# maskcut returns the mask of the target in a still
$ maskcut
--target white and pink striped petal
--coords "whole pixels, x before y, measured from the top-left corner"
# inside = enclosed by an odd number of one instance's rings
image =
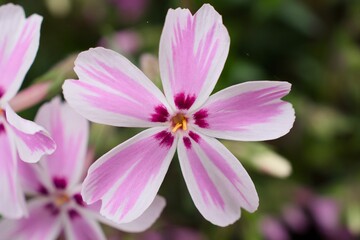
[[[100,213],[107,218],[118,223],[128,223],[141,216],[153,201],[160,187],[175,152],[177,139],[166,128],[156,127],[144,131],[125,142],[119,145],[97,160],[90,168],[83,184],[82,195],[85,201],[90,204],[102,199],[102,204]]]
[[[68,212],[63,215],[64,232],[67,240],[78,240],[87,239],[92,240],[90,239],[97,240],[105,240],[106,238],[99,224],[96,220],[91,217],[82,214],[76,209],[69,209]]]
[[[101,201],[99,201],[93,204],[89,205],[84,208],[78,209],[86,213],[83,213],[90,217],[95,219],[104,224],[120,230],[126,232],[131,232],[135,233],[144,231],[151,227],[153,224],[159,217],[166,204],[166,202],[164,198],[160,196],[156,196],[154,200],[151,204],[145,211],[142,215],[134,220],[128,223],[118,224],[113,221],[106,218],[100,215]]]
[[[25,200],[22,189],[19,182],[18,177],[17,155],[16,152],[15,143],[13,137],[13,133],[0,122],[0,195],[1,193],[0,202],[0,215],[10,218],[18,218],[23,217],[26,213]]]
[[[257,209],[259,200],[253,183],[249,176],[238,160],[216,139],[197,133],[190,131],[188,135],[184,135],[178,142],[178,154],[183,175],[189,191],[196,206],[205,219],[216,225],[225,226],[231,224],[240,218],[241,212],[240,208],[243,208],[252,213]]]
[[[26,162],[37,162],[44,155],[53,153],[56,148],[56,146],[54,142],[49,136],[45,129],[33,122],[22,118],[13,111],[9,105],[6,105],[6,119],[14,133],[14,135],[16,146],[20,159]]]
[[[227,31],[222,22],[222,18],[210,4],[204,4],[193,17],[188,9],[170,9],[167,14],[160,42],[159,56],[160,72],[166,97],[173,108],[182,109],[195,109],[203,104],[212,91],[219,77],[225,63],[229,49],[230,39]]]
[[[242,141],[259,141],[279,138],[289,132],[293,125],[295,119],[294,110],[291,104],[280,99],[288,94],[292,85],[286,82],[270,81],[253,81],[235,85],[218,92],[210,97],[206,103],[198,110],[193,114],[194,124],[199,131],[209,136],[226,139]]]
[[[60,233],[61,229],[61,225],[60,218],[52,212],[47,208],[47,204],[49,203],[47,199],[35,199],[28,202],[29,213],[29,217],[16,220],[4,219],[0,221],[0,239],[8,240],[12,239],[15,240],[55,240]]]
[[[49,186],[50,182],[50,180],[46,174],[44,174],[43,170],[39,164],[37,163],[27,163],[19,159],[17,163],[18,163],[18,169],[21,186],[25,193],[31,195],[47,194],[47,190]]]
[[[63,86],[63,92],[66,100],[75,110],[88,119],[94,122],[116,126],[135,127],[144,127],[155,126],[168,120],[169,114],[169,108],[165,98],[159,89],[135,66],[123,56],[111,50],[100,48],[96,48],[80,53],[75,63],[74,69],[80,80],[66,80]]]
[[[44,104],[39,110],[34,121],[46,129],[57,145],[57,147],[54,153],[48,156],[44,160],[40,162],[44,169],[52,179],[63,179],[68,187],[73,186],[79,182],[84,171],[87,148],[89,127],[88,121],[77,113],[66,103],[62,103],[59,97],[55,98],[49,103]]]
[[[40,28],[42,20],[41,16],[35,14],[26,19],[22,7],[11,4],[7,4],[0,7],[0,56],[0,99],[6,102],[14,96],[20,87],[27,72],[33,62],[37,52],[39,44]]]

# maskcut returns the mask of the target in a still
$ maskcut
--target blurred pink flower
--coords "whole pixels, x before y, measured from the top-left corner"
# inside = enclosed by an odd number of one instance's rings
[[[253,141],[275,139],[287,133],[294,123],[294,110],[290,104],[281,100],[290,90],[290,84],[286,82],[257,81],[239,84],[223,90],[209,97],[218,79],[224,65],[229,49],[230,39],[221,17],[211,5],[205,4],[194,16],[186,9],[169,10],[161,37],[159,57],[160,69],[165,95],[137,68],[124,57],[110,50],[97,48],[81,53],[75,63],[75,70],[80,80],[67,80],[63,86],[65,98],[74,109],[91,121],[122,127],[152,127],[119,145],[96,161],[90,168],[82,189],[85,202],[92,203],[102,199],[101,214],[117,222],[128,222],[140,215],[150,205],[157,193],[177,148],[181,168],[188,188],[195,205],[203,216],[212,223],[221,226],[227,226],[240,218],[241,207],[252,213],[258,206],[258,197],[253,182],[238,160],[216,138],[246,141]]]
[[[278,218],[272,217],[267,217],[262,220],[261,225],[261,230],[266,240],[307,239],[321,239],[338,240],[336,239],[348,240],[357,239],[350,232],[350,231],[340,224],[340,208],[334,199],[315,195],[306,189],[299,189],[294,196],[296,202],[283,208],[282,216]]]
[[[161,230],[157,231],[148,231],[142,234],[137,238],[135,239],[140,240],[165,240],[169,239],[176,240],[205,240],[205,237],[199,232],[195,230],[188,228],[176,226],[172,226],[170,227],[162,228]]]
[[[53,154],[43,158],[38,164],[19,163],[20,174],[24,190],[33,197],[28,203],[29,217],[18,220],[0,220],[0,239],[8,239],[47,240],[56,239],[63,231],[67,239],[93,239],[100,240],[105,238],[98,221],[124,231],[137,232],[147,229],[157,219],[165,205],[165,200],[158,195],[148,209],[138,218],[131,223],[117,224],[102,217],[99,213],[100,202],[90,205],[85,205],[80,194],[81,184],[81,178],[86,170],[87,158],[88,122],[74,111],[66,104],[62,104],[59,98],[55,98],[53,101],[41,107],[36,117],[36,122],[46,127],[57,144],[57,149]]]
[[[38,161],[43,155],[52,153],[55,149],[55,144],[51,139],[43,128],[33,122],[23,119],[15,113],[8,103],[17,93],[22,83],[26,73],[34,60],[39,45],[40,27],[42,21],[42,17],[35,14],[26,19],[23,7],[11,4],[0,6],[0,111],[0,196],[0,213],[6,217],[14,218],[18,218],[27,214],[24,201],[24,193],[19,185],[18,174],[18,166],[19,162],[17,156],[19,155],[21,161],[30,162],[32,163]]]
[[[132,55],[138,52],[142,44],[141,38],[139,34],[135,31],[129,30],[124,30],[115,33],[109,36],[104,37],[100,40],[99,45],[103,47],[111,49],[120,53],[127,56]]]
[[[119,13],[119,15],[123,20],[133,22],[131,21],[136,21],[140,18],[141,18],[145,11],[148,4],[149,0],[130,0],[132,1],[126,0],[109,0],[112,2],[117,6]]]

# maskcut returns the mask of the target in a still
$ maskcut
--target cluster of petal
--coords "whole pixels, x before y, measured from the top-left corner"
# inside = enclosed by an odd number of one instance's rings
[[[11,4],[0,6],[0,104],[0,191],[0,214],[6,217],[15,218],[22,217],[28,213],[25,207],[24,196],[19,180],[18,166],[21,161],[32,163],[37,162],[43,155],[52,153],[55,149],[55,144],[46,131],[46,130],[33,122],[23,119],[15,113],[8,103],[16,94],[22,83],[26,73],[33,62],[39,46],[40,26],[43,18],[35,14],[26,19],[23,9],[19,6]]]
[[[99,222],[112,226],[123,231],[136,232],[146,230],[157,219],[165,205],[165,200],[158,195],[148,209],[137,219],[131,223],[117,224],[102,217],[99,213],[99,202],[88,206],[80,196],[81,182],[87,166],[86,158],[88,135],[88,121],[73,111],[67,104],[61,103],[60,98],[56,98],[49,103],[42,106],[36,117],[36,122],[42,125],[47,129],[57,145],[56,151],[51,155],[44,157],[36,164],[19,163],[19,167],[22,185],[27,193],[33,197],[27,203],[29,210],[29,216],[20,220],[8,219],[0,221],[0,239],[7,240],[47,240],[56,239],[61,233],[65,234],[66,239],[93,239],[99,240],[106,239],[101,229]]]
[[[221,73],[229,51],[230,39],[221,17],[212,6],[206,4],[193,16],[188,9],[169,9],[160,41],[159,60],[161,77],[165,95],[137,68],[124,57],[110,50],[102,48],[91,49],[80,54],[75,62],[75,70],[80,80],[67,80],[63,86],[64,95],[69,104],[85,118],[98,123],[124,127],[151,127],[119,145],[97,160],[90,168],[83,185],[82,194],[88,204],[102,200],[100,212],[103,216],[120,223],[129,222],[141,215],[151,204],[158,191],[174,155],[177,150],[181,168],[190,194],[197,208],[206,219],[219,226],[227,226],[241,217],[241,207],[252,213],[258,206],[258,197],[253,182],[238,160],[216,138],[245,141],[254,141],[274,139],[286,134],[292,127],[294,120],[294,110],[290,104],[280,99],[289,93],[291,85],[287,82],[261,81],[242,83],[223,90],[209,97]]]

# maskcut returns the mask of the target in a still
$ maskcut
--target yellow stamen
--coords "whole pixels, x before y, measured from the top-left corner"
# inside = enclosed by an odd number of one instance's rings
[[[172,130],[172,132],[176,132],[181,126],[182,128],[182,124],[180,123],[176,123],[176,124]]]
[[[182,128],[184,131],[187,130],[187,122],[185,118],[182,120]]]
[[[64,194],[61,194],[55,198],[54,202],[57,207],[60,207],[66,203],[70,201],[70,199],[68,195]]]

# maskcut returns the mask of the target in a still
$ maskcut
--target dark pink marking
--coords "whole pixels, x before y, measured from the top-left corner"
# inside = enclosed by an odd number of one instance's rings
[[[45,208],[53,215],[58,215],[60,211],[58,207],[56,207],[53,203],[49,203],[45,205]]]
[[[183,136],[183,141],[185,146],[187,149],[191,149],[191,142],[190,138],[189,138],[185,136],[184,138]]]
[[[67,180],[65,178],[59,177],[54,177],[53,180],[54,186],[59,189],[65,189],[67,185]]]
[[[193,115],[194,121],[195,119],[195,124],[199,126],[199,127],[206,128],[210,125],[208,123],[205,119],[208,117],[208,113],[206,109],[202,109],[198,111],[194,114]]]
[[[70,209],[68,210],[68,214],[70,218],[71,219],[73,219],[81,216],[79,214],[75,209]]]
[[[4,94],[5,92],[3,88],[1,86],[0,88],[0,99]]]
[[[5,133],[5,128],[4,124],[0,123],[0,134],[3,133]]]
[[[165,145],[163,146],[171,147],[173,143],[174,139],[174,136],[169,132],[164,130],[160,132],[155,135],[155,139],[159,140],[160,142],[160,146]]]
[[[200,136],[197,134],[191,131],[190,130],[189,135],[194,141],[198,143],[200,139]]]
[[[190,108],[192,106],[196,99],[196,97],[195,95],[191,95],[189,94],[185,96],[185,93],[181,92],[181,93],[176,94],[174,98],[175,105],[176,105],[178,109],[181,109],[186,110]]]
[[[83,206],[85,205],[82,197],[81,194],[77,193],[73,195],[73,199],[75,200],[78,205]]]
[[[155,113],[151,114],[151,119],[149,119],[153,122],[166,122],[168,120],[169,114],[165,106],[161,105],[159,105],[155,107]]]
[[[47,189],[48,188],[46,188],[42,185],[40,185],[38,189],[38,192],[42,195],[48,195],[49,193]]]

